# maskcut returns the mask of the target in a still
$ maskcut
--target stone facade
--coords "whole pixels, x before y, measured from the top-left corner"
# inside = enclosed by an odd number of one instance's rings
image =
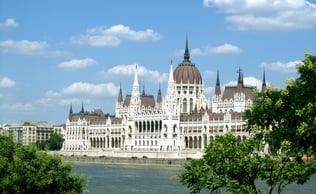
[[[47,141],[50,137],[52,133],[56,133],[59,134],[64,135],[65,127],[64,125],[55,125],[50,123],[44,122],[24,122],[22,123],[18,123],[10,125],[6,125],[2,127],[3,133],[4,135],[8,136],[12,136],[14,142],[20,143],[24,145],[28,145],[33,144],[37,142],[43,142]]]
[[[228,132],[233,132],[236,136],[242,140],[247,138],[248,134],[245,130],[245,122],[242,117],[243,111],[252,104],[254,100],[253,87],[244,86],[241,70],[239,74],[237,86],[225,88],[223,95],[221,93],[218,73],[215,93],[212,99],[212,107],[210,107],[210,101],[204,96],[204,83],[201,75],[195,64],[191,63],[187,41],[186,43],[184,58],[174,71],[171,63],[170,68],[169,78],[165,97],[162,96],[160,86],[158,90],[157,100],[155,100],[153,95],[148,95],[140,91],[137,68],[135,68],[134,80],[131,95],[126,95],[124,99],[120,88],[115,110],[115,115],[106,115],[100,110],[95,110],[91,112],[84,111],[84,106],[79,113],[74,113],[71,106],[66,125],[65,141],[62,150],[74,152],[95,151],[105,152],[116,151],[121,153],[136,152],[146,152],[150,153],[159,152],[175,152],[179,153],[192,152],[203,152],[207,145],[217,137]]]

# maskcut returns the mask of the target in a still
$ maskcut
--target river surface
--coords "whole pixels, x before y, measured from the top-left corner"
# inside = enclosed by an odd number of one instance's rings
[[[91,194],[147,194],[184,194],[189,192],[186,186],[182,185],[176,177],[176,175],[181,169],[181,167],[172,167],[166,166],[162,167],[141,165],[139,166],[134,165],[130,166],[126,165],[112,165],[104,164],[100,165],[96,164],[75,164],[73,167],[73,171],[89,179],[87,188]],[[287,194],[316,194],[316,174],[308,182],[303,185],[292,184],[286,187],[282,193]],[[201,192],[205,194],[209,192]],[[263,184],[262,182],[257,184]]]

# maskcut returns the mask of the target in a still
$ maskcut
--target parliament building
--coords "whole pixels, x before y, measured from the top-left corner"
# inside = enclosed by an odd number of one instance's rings
[[[204,83],[201,75],[197,67],[191,61],[188,46],[188,40],[186,40],[184,59],[173,71],[172,63],[170,66],[170,73],[164,97],[159,86],[156,98],[152,95],[145,94],[145,92],[140,90],[137,67],[135,69],[134,80],[131,93],[123,97],[121,85],[115,107],[115,115],[109,115],[105,114],[99,109],[91,112],[85,111],[83,105],[80,112],[74,113],[71,105],[66,124],[65,141],[63,145],[62,151],[72,153],[120,153],[122,156],[127,153],[178,153],[175,157],[179,157],[183,153],[203,153],[208,144],[218,136],[231,132],[237,136],[240,140],[244,140],[250,135],[246,131],[246,123],[243,117],[243,112],[254,103],[254,93],[255,87],[244,85],[242,71],[238,71],[237,85],[233,86],[226,86],[222,94],[220,86],[219,72],[217,72],[215,91],[212,99],[207,99],[204,94]],[[266,89],[265,75],[263,73],[262,91]]]

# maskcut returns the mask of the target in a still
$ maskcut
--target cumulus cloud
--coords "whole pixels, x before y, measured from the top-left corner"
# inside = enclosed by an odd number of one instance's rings
[[[156,83],[162,83],[167,81],[169,75],[166,73],[160,73],[159,71],[155,70],[151,70],[146,68],[146,67],[136,64],[131,64],[127,65],[118,65],[111,68],[105,71],[101,72],[100,73],[101,77],[108,78],[106,77],[121,76],[131,76],[135,74],[136,67],[137,67],[137,71],[139,76],[144,78],[149,81]]]
[[[95,84],[86,82],[75,82],[73,83],[67,87],[62,89],[62,93],[65,94],[69,95],[76,94],[82,94],[99,95],[116,96],[118,92],[119,88],[120,87],[117,87],[112,83]]]
[[[244,77],[243,80],[245,86],[252,86],[257,87],[258,90],[261,90],[262,85],[262,81],[257,79],[258,78],[252,77]],[[237,86],[237,81],[231,81],[225,84],[223,85],[228,86]]]
[[[15,87],[16,84],[15,81],[7,77],[2,77],[4,78],[0,78],[0,88],[10,88]]]
[[[27,104],[20,103],[17,103],[13,104],[4,104],[0,105],[0,109],[7,111],[28,111],[32,109],[33,108],[32,104],[26,103]]]
[[[262,0],[258,1],[250,0],[208,0],[204,0],[204,5],[207,7],[213,7],[217,8],[221,11],[228,15],[225,20],[232,25],[229,27],[235,30],[262,30],[266,31],[287,30],[302,29],[311,28],[316,25],[316,5],[306,0],[297,0],[293,1],[285,0]]]
[[[212,86],[208,87],[205,87],[204,91],[207,96],[210,95],[212,96],[214,93],[214,87],[210,87]]]
[[[241,53],[242,51],[242,49],[237,46],[230,44],[225,44],[215,47],[209,47],[199,48],[195,48],[191,50],[190,54],[194,56],[206,56],[220,54],[228,54]]]
[[[77,36],[72,37],[71,40],[72,43],[82,45],[87,45],[95,47],[109,47],[116,46],[120,45],[120,44],[123,39],[129,40],[140,41],[145,41],[149,40],[154,41],[161,39],[161,35],[151,29],[147,29],[143,31],[137,31],[130,29],[130,27],[122,25],[123,24],[117,24],[119,25],[114,25],[108,28],[102,27],[98,27],[92,28],[87,30],[85,34]]]
[[[32,41],[24,40],[18,41],[10,40],[0,41],[0,46],[3,50],[8,51],[12,51],[25,54],[37,54],[43,52],[47,47],[48,49],[48,44],[44,41]]]
[[[15,28],[19,27],[19,25],[13,18],[9,18],[7,19],[2,23],[0,23],[0,29],[2,29]]]
[[[203,72],[203,76],[204,80],[206,78],[216,78],[217,72],[207,70]]]
[[[232,44],[231,44],[226,43],[215,47],[206,46],[206,47],[199,48],[195,48],[191,49],[190,54],[190,55],[195,56],[206,56],[224,54],[237,54],[242,52],[242,49]],[[184,51],[184,49],[178,49],[180,50],[176,50],[176,55],[183,55]]]
[[[3,41],[0,41],[0,49],[5,52],[9,52],[22,54],[29,55],[39,55],[58,56],[63,56],[68,55],[70,54],[62,51],[58,51],[48,50],[49,45],[48,44],[47,42],[43,41],[36,41],[22,40],[18,41],[12,40],[7,40]]]
[[[83,69],[85,68],[93,65],[97,63],[96,62],[94,59],[90,58],[87,58],[83,59],[75,59],[68,61],[63,62],[58,65],[60,68],[65,69]]]
[[[294,73],[298,70],[296,70],[296,65],[299,63],[301,63],[301,61],[292,61],[284,63],[278,61],[276,62],[272,62],[270,63],[264,62],[260,64],[259,63],[259,68],[260,67],[271,70],[271,71],[275,71],[285,73]]]
[[[45,95],[45,96],[50,97],[59,97],[62,95],[60,93],[56,92],[52,91],[54,90],[50,90],[46,92]]]

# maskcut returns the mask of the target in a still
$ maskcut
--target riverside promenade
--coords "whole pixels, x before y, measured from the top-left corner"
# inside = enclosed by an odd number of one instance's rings
[[[181,166],[192,159],[197,159],[202,158],[203,152],[199,151],[187,151],[189,150],[184,151],[176,152],[138,151],[132,151],[134,152],[119,150],[91,150],[87,151],[53,151],[49,154],[55,154],[61,156],[64,161],[76,163],[81,163],[104,164],[118,164],[141,165],[158,165]]]
[[[65,156],[61,155],[62,160],[66,162],[76,163],[93,164],[112,164],[133,165],[140,165],[161,166],[182,166],[186,163],[192,159],[190,158],[185,158],[187,159],[179,158],[180,159],[172,158],[148,158],[144,157],[140,158],[134,157],[103,157],[83,156]]]

